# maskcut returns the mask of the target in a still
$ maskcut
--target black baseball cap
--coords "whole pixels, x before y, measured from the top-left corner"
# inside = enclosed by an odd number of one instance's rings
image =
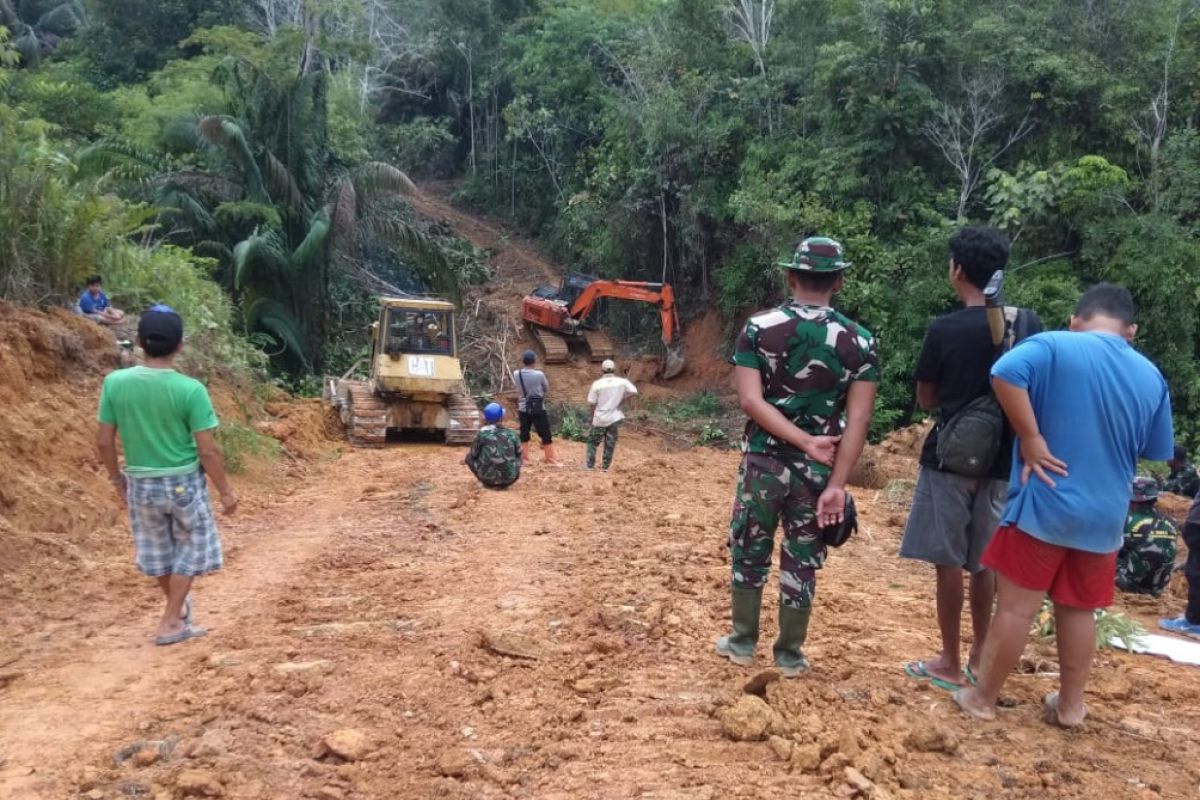
[[[152,307],[141,315],[136,333],[143,343],[151,343],[163,349],[173,350],[179,345],[183,338],[184,328],[183,321],[179,314],[168,306],[159,304]]]

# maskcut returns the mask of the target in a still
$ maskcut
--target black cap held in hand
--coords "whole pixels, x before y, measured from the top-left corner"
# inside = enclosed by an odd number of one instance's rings
[[[141,315],[138,325],[137,334],[142,343],[156,345],[155,349],[166,349],[173,350],[182,342],[184,329],[182,318],[174,311],[161,306],[156,306]]]

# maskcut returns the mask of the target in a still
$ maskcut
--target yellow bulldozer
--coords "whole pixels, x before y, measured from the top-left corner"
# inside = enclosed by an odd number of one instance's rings
[[[467,393],[458,354],[453,304],[442,300],[401,297],[381,297],[379,321],[373,323],[369,375],[365,381],[349,378],[357,366],[341,378],[326,377],[323,395],[337,409],[352,446],[375,447],[384,445],[389,431],[416,431],[443,434],[447,445],[470,445],[483,422],[477,406]]]

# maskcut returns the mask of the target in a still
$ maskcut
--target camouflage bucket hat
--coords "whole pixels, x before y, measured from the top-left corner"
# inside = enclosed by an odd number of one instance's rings
[[[1157,500],[1159,496],[1159,488],[1156,481],[1152,478],[1146,477],[1135,477],[1132,483],[1132,502],[1147,502]]]
[[[841,272],[852,265],[843,258],[843,246],[835,240],[825,237],[809,237],[799,243],[790,262],[782,262],[778,265],[792,270],[821,273]]]

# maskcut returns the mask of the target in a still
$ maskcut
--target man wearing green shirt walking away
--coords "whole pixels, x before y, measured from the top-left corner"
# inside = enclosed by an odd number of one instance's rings
[[[178,314],[166,306],[155,306],[140,317],[137,339],[146,356],[144,365],[113,372],[105,379],[99,403],[97,444],[99,453],[123,505],[129,509],[139,571],[156,579],[167,600],[155,639],[156,645],[170,645],[205,635],[206,630],[192,623],[192,605],[189,594],[194,578],[218,570],[222,565],[221,545],[205,479],[207,473],[218,490],[225,514],[235,513],[239,499],[230,486],[214,434],[218,421],[208,394],[202,383],[174,371],[174,361],[183,345],[183,322]],[[121,472],[115,442],[119,434],[124,449],[125,469]]]

